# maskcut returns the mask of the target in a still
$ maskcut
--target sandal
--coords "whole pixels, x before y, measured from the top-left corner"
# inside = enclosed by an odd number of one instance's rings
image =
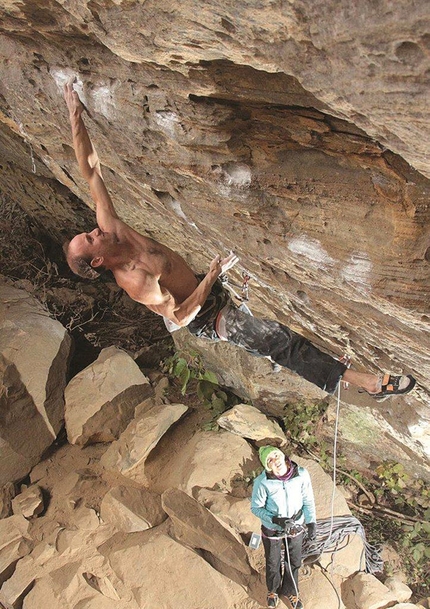
[[[387,373],[382,377],[382,382],[381,390],[376,393],[370,393],[368,394],[379,401],[385,400],[387,398],[394,395],[400,395],[408,393],[415,387],[416,381],[411,375],[403,376],[393,376]],[[409,384],[401,390],[400,387],[401,381],[405,378],[409,378]]]

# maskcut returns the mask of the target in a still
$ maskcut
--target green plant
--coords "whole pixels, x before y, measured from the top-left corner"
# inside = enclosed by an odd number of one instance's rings
[[[374,491],[378,498],[387,498],[393,500],[395,504],[406,510],[406,513],[420,513],[430,508],[430,487],[421,479],[415,478],[407,473],[402,464],[391,461],[385,461],[376,468],[376,473],[382,485]]]
[[[190,383],[193,383],[196,394],[203,406],[205,408],[211,412],[211,419],[203,425],[203,429],[207,431],[213,431],[219,428],[216,421],[219,415],[223,413],[226,409],[233,406],[239,402],[239,398],[232,393],[225,390],[220,387],[216,375],[211,371],[206,369],[198,353],[194,352],[178,352],[164,361],[164,368],[170,375],[179,380],[181,387],[180,392],[184,396],[189,389]]]
[[[294,443],[300,444],[307,449],[316,447],[318,443],[315,433],[316,427],[327,407],[326,403],[322,401],[318,402],[305,401],[303,400],[292,405],[290,404],[285,406],[283,421],[286,432]]]

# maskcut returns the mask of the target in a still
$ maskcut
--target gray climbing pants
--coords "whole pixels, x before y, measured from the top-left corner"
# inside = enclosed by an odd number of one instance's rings
[[[333,393],[347,367],[339,361],[315,347],[310,341],[286,326],[275,321],[257,318],[242,311],[231,302],[221,313],[225,330],[225,338],[230,342],[256,355],[269,356],[278,364],[295,372],[307,380],[329,393]]]
[[[222,286],[221,282],[217,280],[200,312],[188,326],[189,331],[197,337],[215,340],[226,340],[245,349],[250,353],[271,358],[274,362],[295,372],[307,380],[329,393],[334,393],[340,379],[347,368],[344,364],[317,348],[310,341],[286,326],[275,321],[257,318],[239,308],[233,303],[227,290]]]

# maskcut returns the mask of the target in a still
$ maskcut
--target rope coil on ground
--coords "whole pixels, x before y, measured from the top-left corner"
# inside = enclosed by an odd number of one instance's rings
[[[317,520],[316,539],[311,541],[308,537],[304,540],[302,557],[304,561],[313,557],[318,557],[312,562],[316,562],[323,552],[328,553],[334,553],[339,551],[345,547],[349,542],[349,537],[354,534],[358,535],[362,538],[364,547],[365,571],[372,574],[383,571],[383,561],[377,548],[367,542],[365,531],[360,521],[352,515],[346,515],[344,516],[336,516],[324,519]]]

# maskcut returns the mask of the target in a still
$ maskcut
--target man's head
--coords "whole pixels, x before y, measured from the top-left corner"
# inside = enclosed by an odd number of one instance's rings
[[[272,446],[262,446],[259,450],[259,454],[260,460],[266,470],[267,471],[272,472],[276,475],[283,475],[287,469],[285,459],[285,455],[279,448]]]
[[[109,251],[108,247],[110,240],[107,233],[103,233],[98,227],[89,233],[82,233],[77,235],[70,241],[65,243],[63,247],[69,266],[74,273],[82,277],[92,279],[98,278],[100,274],[105,268],[104,266],[106,255]]]

